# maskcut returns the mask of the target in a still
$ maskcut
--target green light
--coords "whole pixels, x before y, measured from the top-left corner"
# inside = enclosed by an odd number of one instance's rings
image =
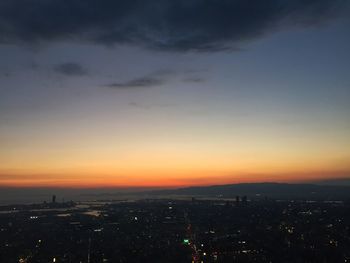
[[[189,239],[184,239],[183,242],[185,244],[189,244]]]

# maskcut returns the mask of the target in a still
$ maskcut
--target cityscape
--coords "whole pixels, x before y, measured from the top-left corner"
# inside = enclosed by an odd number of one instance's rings
[[[167,262],[199,263],[203,262],[350,262],[350,199],[342,201],[336,200],[321,201],[309,200],[281,200],[264,197],[256,197],[238,196],[228,199],[221,197],[213,198],[195,197],[140,199],[80,201],[57,202],[55,194],[50,201],[41,204],[21,205],[9,205],[0,207],[0,263],[25,262]]]
[[[350,263],[350,0],[17,0],[0,0],[0,263]]]

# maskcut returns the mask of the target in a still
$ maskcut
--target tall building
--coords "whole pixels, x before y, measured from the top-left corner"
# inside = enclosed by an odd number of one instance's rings
[[[243,205],[247,205],[248,201],[247,196],[243,196],[242,199],[242,203]]]

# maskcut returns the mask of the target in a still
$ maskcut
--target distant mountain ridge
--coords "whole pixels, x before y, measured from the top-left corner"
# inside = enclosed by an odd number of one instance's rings
[[[350,186],[328,185],[306,184],[273,183],[267,182],[265,183],[245,183],[221,185],[191,187],[167,190],[162,190],[152,191],[153,194],[158,195],[182,195],[205,196],[212,196],[232,198],[238,195],[245,195],[251,198],[271,197],[272,198],[284,198],[315,199],[333,200],[340,199],[350,199]]]
[[[315,183],[315,184],[322,185],[345,186],[350,186],[350,178],[337,178],[333,179],[328,179],[320,180],[316,182]]]
[[[174,189],[163,189],[137,188],[139,189],[131,188],[95,188],[88,189],[54,188],[20,188],[0,187],[0,204],[14,204],[37,203],[48,202],[52,199],[52,195],[56,195],[58,202],[65,200],[81,201],[100,200],[140,199],[155,198],[176,198],[176,196],[181,198],[185,197],[234,198],[237,196],[247,196],[249,200],[267,198],[280,199],[317,200],[350,200],[350,186],[342,183],[346,182],[338,180],[336,182],[330,181],[324,181],[311,184],[302,184],[280,183],[267,182],[263,183],[245,183],[207,186],[197,186]],[[329,184],[334,183],[334,185]]]

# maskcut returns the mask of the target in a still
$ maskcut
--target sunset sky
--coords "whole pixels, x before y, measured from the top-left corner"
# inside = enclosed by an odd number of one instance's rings
[[[115,1],[5,0],[0,2],[0,186],[128,187],[133,186],[168,186],[206,185],[245,182],[295,182],[350,177],[350,22],[349,1],[339,0],[266,0],[244,1],[183,0]]]

